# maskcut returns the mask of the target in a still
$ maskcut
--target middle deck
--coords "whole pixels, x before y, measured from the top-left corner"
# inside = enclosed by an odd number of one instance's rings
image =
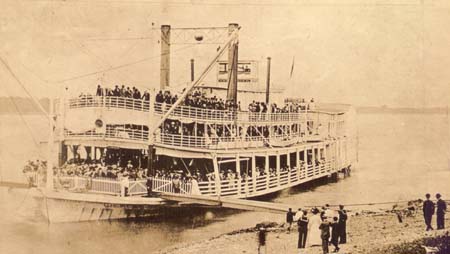
[[[310,141],[318,141],[345,135],[344,128],[344,114],[337,112],[328,112],[316,110],[297,110],[293,112],[255,112],[209,109],[186,106],[178,106],[169,116],[164,126],[158,130],[152,138],[149,132],[152,124],[162,117],[171,106],[171,104],[155,103],[145,100],[120,97],[92,96],[85,96],[77,98],[70,99],[63,104],[64,131],[61,131],[62,139],[69,143],[88,143],[100,146],[112,145],[140,149],[146,149],[149,143],[153,143],[161,147],[195,151],[228,150],[247,148],[284,147]],[[79,125],[81,115],[83,128],[72,128],[71,124],[75,122]],[[103,126],[98,126],[99,119]]]

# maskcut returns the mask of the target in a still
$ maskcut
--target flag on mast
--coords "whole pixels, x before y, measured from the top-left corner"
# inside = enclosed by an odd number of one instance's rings
[[[295,61],[295,56],[293,56],[292,64],[290,73],[290,77],[291,79],[293,74]]]

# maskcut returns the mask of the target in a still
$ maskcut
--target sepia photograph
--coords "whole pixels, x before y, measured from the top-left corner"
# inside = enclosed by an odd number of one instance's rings
[[[450,200],[450,2],[445,0],[0,0],[0,254],[80,254],[97,253],[124,254],[139,253],[170,254],[328,254],[450,254],[450,217],[447,213]]]

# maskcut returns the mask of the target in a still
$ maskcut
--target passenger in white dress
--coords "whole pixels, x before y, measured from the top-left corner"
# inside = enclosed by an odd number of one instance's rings
[[[193,179],[192,177],[191,184],[191,194],[194,195],[201,195],[201,194],[198,183],[195,177]]]
[[[319,228],[322,221],[319,212],[317,208],[312,209],[313,216],[309,219],[308,228],[307,241],[307,245],[308,247],[313,246],[320,246],[322,245],[321,232]]]

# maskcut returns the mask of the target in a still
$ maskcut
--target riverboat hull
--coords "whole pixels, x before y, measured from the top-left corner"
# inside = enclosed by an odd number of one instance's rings
[[[110,220],[133,218],[152,217],[160,215],[162,208],[170,206],[172,204],[160,198],[134,197],[122,197],[93,194],[75,193],[64,192],[44,191],[38,190],[35,197],[39,202],[41,214],[51,223],[74,222]]]
[[[197,205],[194,203],[179,203],[157,197],[153,197],[133,196],[125,197],[87,193],[76,193],[65,191],[51,191],[36,189],[34,197],[39,200],[41,214],[52,223],[76,222],[110,220],[147,218],[165,216],[170,216],[170,213],[180,213],[181,209]],[[344,174],[348,173],[348,167],[337,171],[333,171],[329,170],[320,172],[304,179],[294,180],[278,186],[274,186],[266,190],[258,191],[251,193],[232,195],[224,195],[224,197],[241,199],[250,198],[267,195],[306,183],[321,178],[336,177],[338,173],[343,172]],[[202,206],[201,202],[196,206]]]

